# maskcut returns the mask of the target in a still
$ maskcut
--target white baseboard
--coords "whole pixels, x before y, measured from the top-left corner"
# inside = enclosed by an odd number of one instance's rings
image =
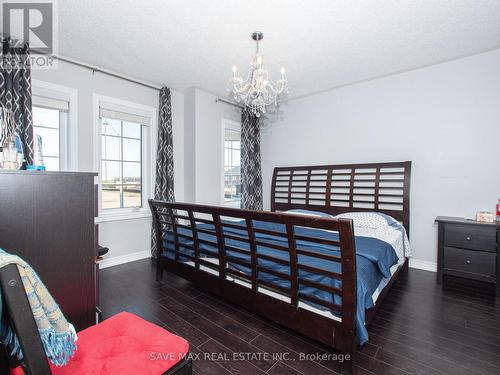
[[[135,261],[143,259],[150,258],[151,256],[150,250],[144,250],[146,251],[141,251],[114,257],[105,258],[99,262],[99,268],[102,269]],[[410,259],[409,267],[411,268],[423,270],[433,272],[437,272],[437,264],[438,263],[411,258]]]
[[[437,272],[437,263],[413,258],[410,258],[409,268],[413,268],[432,272]]]
[[[99,262],[99,268],[102,269],[122,264],[143,259],[151,257],[151,253],[149,249],[144,251],[141,251],[123,255],[114,257],[105,258]]]

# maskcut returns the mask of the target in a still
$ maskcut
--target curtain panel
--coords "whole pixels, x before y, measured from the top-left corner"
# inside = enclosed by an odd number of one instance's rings
[[[174,167],[173,144],[172,114],[171,105],[171,94],[169,88],[164,87],[160,90],[159,97],[159,113],[157,147],[156,170],[156,176],[154,194],[154,199],[166,201],[175,201],[174,192]],[[156,238],[153,231],[152,240],[152,257],[158,257],[158,244],[156,244]]]
[[[32,95],[31,76],[30,55],[28,43],[14,41],[9,38],[1,39],[0,58],[0,106],[12,111],[17,132],[22,142],[25,158],[28,164],[33,164],[34,156],[33,127],[32,110]]]
[[[255,116],[246,108],[242,110],[241,135],[241,168],[242,190],[242,198],[241,205],[243,209],[259,210],[263,210],[262,174],[261,169],[260,136],[259,119]]]

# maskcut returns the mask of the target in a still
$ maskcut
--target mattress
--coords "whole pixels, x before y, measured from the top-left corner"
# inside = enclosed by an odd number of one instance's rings
[[[298,307],[308,310],[329,318],[340,322],[343,319],[333,314],[327,310],[322,310],[318,309],[313,306],[304,303],[300,301],[298,303]],[[257,291],[277,299],[285,302],[290,303],[291,301],[289,297],[274,290],[267,288],[259,286]],[[227,274],[226,279],[248,288],[251,289],[251,284],[244,280],[228,275]],[[218,271],[206,266],[200,265],[200,269],[213,275],[217,276],[219,275]],[[214,264],[214,265],[218,265],[218,259],[214,258],[203,258],[204,260]],[[190,261],[183,262],[189,265],[194,266],[194,262]]]
[[[383,235],[383,240],[393,247],[398,257],[398,263],[392,266],[390,270],[391,277],[382,279],[372,296],[373,303],[375,304],[380,294],[390,281],[400,266],[404,264],[406,258],[405,253],[404,239],[398,231],[389,231],[382,234],[378,230],[375,236],[379,238]],[[298,301],[298,307],[311,311],[337,321],[342,321],[341,317],[337,316],[326,310],[322,310],[308,304]],[[289,303],[291,302],[289,297],[277,291],[264,287],[259,286],[258,291],[262,293],[282,301]],[[359,236],[374,237],[376,233],[371,229],[355,227],[355,235]],[[227,275],[227,279],[245,287],[251,288],[251,284],[244,280]],[[200,269],[204,271],[218,276],[218,271],[206,266],[200,265]],[[217,258],[205,257],[204,260],[218,266],[219,262]],[[194,262],[189,261],[184,262],[189,265],[194,266]]]
[[[375,304],[378,297],[382,291],[392,278],[399,267],[404,263],[406,258],[410,255],[410,251],[405,243],[405,238],[406,234],[395,230],[387,231],[375,231],[372,229],[355,227],[355,235],[360,236],[373,237],[381,239],[391,245],[394,249],[398,258],[398,263],[392,266],[390,270],[391,276],[390,278],[383,278],[372,296],[373,303]]]
[[[397,265],[403,263],[405,251],[402,232],[389,228],[386,234],[384,230],[374,229],[355,229],[356,241],[357,277],[358,281],[356,322],[361,343],[368,340],[368,334],[364,325],[365,321],[364,310],[373,307],[377,297],[396,271]],[[217,265],[218,248],[205,244],[215,241],[215,233],[211,234],[214,229],[203,224],[198,229],[204,228],[199,237],[206,236],[201,245],[204,251],[203,259]],[[340,272],[340,264],[334,262],[306,256],[299,256],[298,261],[303,264],[336,272]],[[338,232],[296,227],[296,233],[302,236],[312,237],[332,241],[338,240]],[[309,302],[299,301],[299,307],[309,310],[337,321],[341,321],[339,311],[332,311],[324,306]],[[325,301],[331,301],[337,305],[341,305],[341,296],[315,288],[304,287],[304,294],[308,294]],[[299,247],[327,254],[340,254],[339,249],[334,246],[298,240]],[[334,287],[340,287],[340,280],[317,273],[300,271],[304,278]],[[231,244],[236,241],[234,234],[243,236],[242,230],[225,227],[225,231],[233,236],[226,243],[229,249],[227,253],[233,260],[240,254],[231,252],[231,248],[242,247],[241,243]],[[261,271],[259,277],[271,284],[275,284],[285,288],[289,288],[289,282],[266,272]],[[259,287],[259,292],[284,301],[290,303],[290,297],[279,292],[279,288]],[[190,245],[182,250],[186,255],[193,256],[192,239],[189,235],[190,229],[182,229],[183,233],[180,242],[186,242]],[[264,240],[283,246],[287,246],[286,238],[263,234],[258,234],[260,242]],[[274,262],[265,260],[258,260],[267,268],[284,273],[288,272],[287,266]],[[254,221],[254,228],[269,229],[273,232],[282,231],[280,224]],[[248,276],[250,269],[235,262],[229,261],[227,266]],[[259,253],[278,257],[278,251],[264,245],[259,245]],[[173,249],[168,247],[168,242],[173,243],[173,238],[166,237],[164,247],[167,251],[162,255],[173,258]],[[247,280],[231,276],[229,280],[250,288],[251,286]],[[218,272],[200,265],[200,269],[218,276]],[[186,264],[194,265],[191,260],[184,258]],[[172,236],[173,232],[167,232],[165,236]]]

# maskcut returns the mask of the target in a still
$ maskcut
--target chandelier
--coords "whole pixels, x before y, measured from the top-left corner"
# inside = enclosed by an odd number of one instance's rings
[[[245,107],[249,109],[256,117],[260,117],[261,115],[266,113],[266,107],[272,105],[277,106],[279,96],[284,93],[288,93],[287,79],[285,77],[285,68],[281,67],[281,78],[275,82],[272,81],[268,72],[265,68],[263,62],[263,58],[259,51],[259,43],[263,38],[263,32],[255,31],[251,36],[256,43],[256,52],[253,56],[250,64],[251,68],[245,81],[241,76],[237,76],[237,69],[234,65],[232,69],[233,75],[232,81],[234,100],[238,103],[243,103]]]

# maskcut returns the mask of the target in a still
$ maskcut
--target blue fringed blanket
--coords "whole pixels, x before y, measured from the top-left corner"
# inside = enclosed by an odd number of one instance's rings
[[[65,365],[74,354],[76,347],[76,334],[73,326],[67,321],[56,303],[34,270],[23,260],[19,257],[8,253],[0,249],[0,268],[10,264],[16,264],[34,317],[45,352],[48,358],[54,365],[61,366]],[[11,355],[16,356],[22,362],[23,354],[18,339],[12,328],[7,322],[3,313],[3,307],[0,297],[0,342],[11,350]]]

